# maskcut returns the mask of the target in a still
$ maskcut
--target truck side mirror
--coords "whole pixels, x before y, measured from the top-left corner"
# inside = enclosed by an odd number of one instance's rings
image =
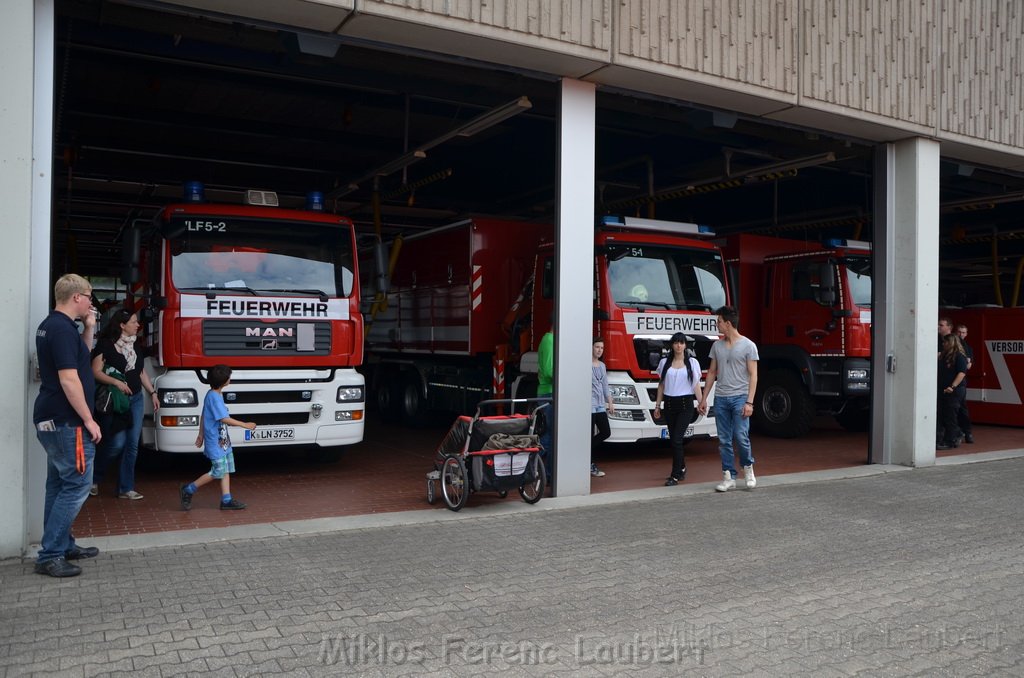
[[[818,291],[818,302],[823,305],[832,306],[836,303],[836,297],[835,288],[836,284],[834,268],[831,261],[824,261],[820,267],[820,283]]]
[[[140,281],[140,274],[142,229],[133,227],[126,230],[122,238],[122,256],[121,261],[122,265],[121,282],[127,285],[132,285]]]

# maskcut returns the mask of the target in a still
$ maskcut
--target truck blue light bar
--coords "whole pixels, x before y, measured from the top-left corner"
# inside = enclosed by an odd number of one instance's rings
[[[200,203],[205,202],[205,192],[204,183],[197,181],[189,181],[184,183],[184,201],[188,203]]]
[[[871,243],[867,241],[843,239],[844,238],[831,238],[824,241],[824,246],[828,248],[841,248],[854,249],[871,250]]]
[[[675,234],[683,234],[701,237],[715,237],[715,230],[709,226],[686,222],[676,222],[630,217],[604,216],[602,220],[602,226],[633,230],[639,230]]]

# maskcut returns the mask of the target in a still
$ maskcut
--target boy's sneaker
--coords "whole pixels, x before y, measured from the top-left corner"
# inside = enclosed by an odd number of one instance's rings
[[[91,485],[89,492],[89,496],[97,496],[98,494],[98,484],[95,484],[95,483]]]
[[[591,476],[596,477],[604,477],[606,474],[602,471],[594,464],[592,464],[590,472]]]
[[[140,500],[144,498],[143,495],[134,490],[127,491],[129,492],[118,494],[119,498],[123,499],[136,500]]]
[[[221,502],[220,507],[221,510],[241,510],[246,508],[246,504],[243,503],[233,498],[228,502]]]
[[[725,492],[729,490],[735,489],[736,485],[735,481],[729,471],[723,471],[723,481],[714,487],[717,492]]]
[[[744,466],[743,468],[745,479],[746,489],[754,489],[756,486],[756,480],[753,469],[752,465],[750,466]]]
[[[191,508],[193,495],[187,492],[188,483],[182,483],[179,487],[179,494],[181,509],[188,512]]]

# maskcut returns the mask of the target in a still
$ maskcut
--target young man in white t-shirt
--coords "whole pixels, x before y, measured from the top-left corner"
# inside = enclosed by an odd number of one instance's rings
[[[749,427],[757,384],[757,362],[759,358],[756,345],[738,332],[738,315],[734,307],[724,306],[716,311],[719,334],[723,336],[712,346],[704,393],[697,408],[703,414],[708,413],[707,397],[717,380],[718,387],[715,396],[715,416],[724,480],[715,487],[716,491],[724,492],[735,488],[734,439],[744,472],[747,490],[757,486],[753,468],[754,461],[749,440]]]

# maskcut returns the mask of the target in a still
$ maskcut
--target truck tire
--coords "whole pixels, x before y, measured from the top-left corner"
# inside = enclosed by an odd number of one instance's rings
[[[378,382],[375,391],[375,399],[377,411],[382,421],[390,423],[397,422],[401,416],[399,389],[396,383],[396,374],[389,375],[382,375],[382,377]]]
[[[839,412],[834,415],[835,420],[844,430],[852,432],[865,432],[869,429],[870,421],[870,409],[855,401],[851,401]]]
[[[812,399],[796,374],[786,369],[777,369],[768,372],[759,382],[755,400],[753,418],[756,428],[766,435],[778,438],[800,438],[808,432],[815,414],[815,407]]]
[[[407,424],[413,426],[423,426],[427,421],[427,408],[420,377],[415,373],[409,373],[402,382],[400,404],[401,414]]]

